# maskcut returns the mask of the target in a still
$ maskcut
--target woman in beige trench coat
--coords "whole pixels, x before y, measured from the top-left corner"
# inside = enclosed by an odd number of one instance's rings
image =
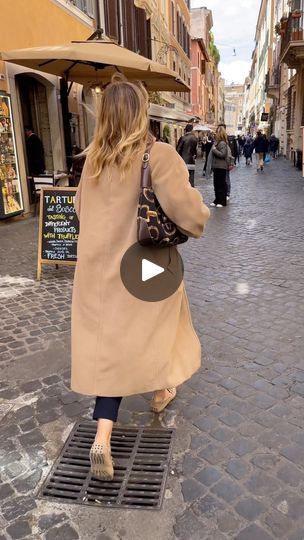
[[[148,95],[142,86],[122,80],[114,80],[106,88],[103,94],[94,138],[87,151],[87,156],[76,198],[76,209],[80,222],[80,232],[78,246],[78,259],[75,276],[72,307],[72,367],[71,388],[81,394],[97,396],[93,418],[98,421],[95,441],[90,452],[92,474],[100,478],[111,480],[114,474],[110,446],[111,434],[122,396],[154,391],[152,410],[159,412],[176,396],[175,388],[189,378],[199,368],[201,360],[200,343],[192,325],[190,313],[183,282],[170,298],[155,302],[145,302],[136,298],[125,288],[120,276],[120,266],[123,255],[137,240],[137,212],[140,184],[142,158],[149,138],[148,127]],[[190,186],[186,166],[173,147],[168,144],[157,142],[152,147],[150,155],[153,188],[162,208],[173,222],[190,236],[199,238],[210,214],[199,192]]]

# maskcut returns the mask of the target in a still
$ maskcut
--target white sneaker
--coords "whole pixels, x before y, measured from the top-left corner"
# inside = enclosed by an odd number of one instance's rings
[[[216,207],[219,208],[223,208],[223,205],[219,204],[217,204]]]
[[[226,199],[228,202],[230,200],[230,196],[227,196]]]
[[[216,207],[216,204],[215,203],[211,203],[210,206],[212,207]]]

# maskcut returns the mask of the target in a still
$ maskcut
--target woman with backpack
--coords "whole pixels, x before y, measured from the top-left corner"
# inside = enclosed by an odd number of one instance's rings
[[[227,134],[225,128],[221,125],[217,128],[216,135],[216,142],[211,149],[206,172],[207,179],[211,174],[211,170],[213,170],[214,184],[215,198],[211,206],[219,208],[227,206],[227,185],[226,176],[229,169],[229,161],[232,156],[231,151],[229,147]]]

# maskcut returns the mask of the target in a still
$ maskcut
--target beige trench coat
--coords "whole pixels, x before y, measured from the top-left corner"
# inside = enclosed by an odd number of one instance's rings
[[[199,340],[193,328],[184,284],[168,299],[156,302],[144,302],[134,297],[125,289],[120,276],[120,264],[124,253],[137,241],[137,209],[140,185],[141,155],[137,155],[131,169],[122,180],[117,167],[104,171],[98,180],[90,179],[90,163],[86,162],[76,197],[76,210],[80,220],[80,233],[78,245],[78,259],[75,275],[72,308],[72,371],[71,386],[74,391],[88,395],[111,396],[124,396],[177,386],[189,378],[199,368],[201,361],[201,350]],[[151,152],[152,184],[157,197],[164,211],[177,225],[191,236],[199,237],[209,216],[209,211],[203,202],[200,193],[190,186],[187,169],[183,161],[172,146],[164,143],[155,143]]]

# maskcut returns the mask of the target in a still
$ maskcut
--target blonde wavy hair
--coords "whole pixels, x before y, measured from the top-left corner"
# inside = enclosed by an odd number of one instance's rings
[[[228,143],[228,138],[227,133],[224,127],[223,126],[219,126],[216,131],[216,140],[218,143],[222,141],[224,141],[227,145]]]
[[[134,157],[140,150],[144,151],[144,146],[149,138],[148,104],[149,100],[147,91],[140,82],[136,83],[130,82],[120,75],[114,75],[111,82],[106,87],[102,95],[93,139],[85,153],[90,162],[93,179],[98,179],[105,168],[115,165],[119,166],[123,177],[131,165]]]

